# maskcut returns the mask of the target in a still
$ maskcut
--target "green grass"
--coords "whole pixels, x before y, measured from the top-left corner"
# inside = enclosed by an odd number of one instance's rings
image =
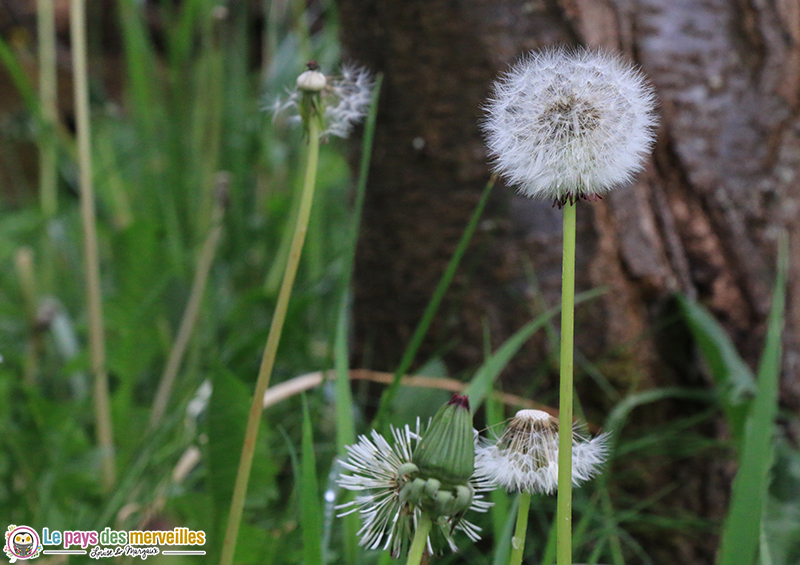
[[[293,1],[284,12],[270,3],[263,67],[253,66],[252,22],[242,3],[232,3],[226,20],[214,19],[211,0],[162,3],[163,37],[154,43],[138,1],[121,0],[116,15],[124,47],[121,99],[107,99],[99,76],[90,76],[93,175],[112,418],[117,460],[117,483],[112,492],[103,492],[91,397],[91,378],[75,139],[63,124],[52,130],[14,47],[0,39],[0,58],[25,100],[29,141],[55,144],[58,195],[32,193],[17,206],[0,200],[0,483],[1,519],[38,528],[92,530],[182,526],[208,533],[207,558],[187,558],[184,563],[217,563],[259,362],[273,314],[302,188],[303,145],[300,130],[262,110],[295,79],[310,56],[334,71],[339,55],[335,7],[326,3],[314,33],[308,33],[304,2]],[[580,357],[578,377],[593,379],[611,410],[602,425],[613,434],[612,459],[602,477],[575,491],[575,558],[590,563],[653,563],[639,534],[696,538],[722,533],[721,564],[743,552],[757,552],[763,565],[788,565],[800,559],[800,455],[775,420],[796,418],[776,411],[783,274],[778,279],[765,352],[757,375],[747,367],[718,323],[698,304],[681,299],[683,315],[714,379],[714,387],[671,388],[629,393],[615,389],[601,368]],[[359,516],[337,519],[335,506],[349,499],[335,484],[337,455],[369,428],[368,417],[377,400],[373,389],[349,382],[350,284],[376,118],[375,108],[364,126],[359,172],[352,176],[342,141],[322,145],[312,220],[271,382],[279,383],[305,373],[336,368],[336,379],[264,411],[236,552],[236,563],[388,563],[385,554],[358,547]],[[416,359],[420,344],[459,264],[491,187],[487,189],[397,371],[395,384],[385,389],[379,421],[405,424],[431,416],[450,393],[399,384],[416,361],[419,375],[456,377],[468,387],[478,425],[499,426],[516,408],[498,402],[499,376],[534,332],[549,331],[553,311],[541,305],[529,322],[466,374],[448,375],[441,359]],[[726,524],[668,509],[663,502],[678,485],[636,500],[614,487],[658,466],[660,459],[723,457],[740,465]],[[517,500],[495,491],[491,512],[473,518],[483,529],[485,540],[475,545],[458,536],[462,551],[437,563],[507,563]],[[526,561],[554,563],[554,497],[534,496],[527,526]],[[666,402],[691,403],[691,414],[657,428],[631,428],[635,414]],[[722,412],[732,431],[732,445],[709,437],[704,430]],[[156,392],[169,364],[170,384],[157,425],[150,427]],[[222,215],[215,192],[221,171],[228,173],[227,205]],[[549,394],[538,381],[530,387],[539,402]],[[91,41],[93,61],[106,56]],[[586,300],[605,289],[583,294]]]

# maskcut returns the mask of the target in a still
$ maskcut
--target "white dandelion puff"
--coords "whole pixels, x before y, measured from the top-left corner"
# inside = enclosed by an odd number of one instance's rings
[[[535,410],[521,410],[511,420],[503,435],[496,443],[484,442],[476,451],[475,470],[511,492],[520,492],[552,494],[557,488],[558,478],[558,421],[546,412]],[[596,475],[607,457],[609,434],[604,434],[590,439],[573,429],[573,448],[572,483],[577,486]]]
[[[341,76],[327,76],[316,70],[315,62],[311,61],[308,69],[297,78],[297,88],[287,91],[286,97],[274,101],[266,108],[276,117],[283,114],[290,114],[289,121],[298,123],[302,122],[301,113],[301,103],[304,91],[319,92],[322,105],[323,127],[319,136],[325,138],[331,136],[346,138],[352,131],[354,126],[364,118],[371,103],[373,82],[372,74],[364,68],[349,65],[343,66]]]
[[[406,552],[419,522],[422,510],[401,497],[402,488],[412,479],[413,470],[412,453],[422,436],[419,419],[415,429],[391,427],[393,445],[374,429],[369,436],[361,435],[356,444],[346,447],[348,457],[342,464],[349,474],[341,474],[337,482],[342,488],[359,493],[354,500],[336,507],[342,516],[355,512],[360,514],[363,524],[358,533],[361,545],[369,549],[390,550],[392,555],[396,557]],[[439,517],[427,539],[428,551],[433,555],[444,543],[454,552],[458,550],[453,539],[454,530],[461,530],[473,541],[479,541],[481,528],[463,518]],[[476,493],[468,510],[486,512],[491,505],[480,493],[493,488],[492,484],[477,474],[469,481]]]
[[[492,95],[485,106],[486,116],[482,124],[494,169],[527,196],[552,198],[561,204],[581,198],[595,200],[608,191],[631,181],[643,164],[652,147],[657,120],[654,112],[656,100],[654,91],[641,72],[615,55],[584,49],[555,48],[524,56],[494,83]]]

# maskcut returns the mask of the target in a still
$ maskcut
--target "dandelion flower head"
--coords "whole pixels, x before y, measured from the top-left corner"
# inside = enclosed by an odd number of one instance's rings
[[[349,473],[342,474],[337,481],[340,486],[357,493],[353,501],[337,506],[342,516],[358,511],[364,523],[359,531],[360,544],[368,549],[382,549],[391,551],[392,556],[398,557],[407,552],[421,515],[421,508],[411,503],[400,494],[412,478],[413,472],[412,455],[422,436],[419,419],[413,431],[409,426],[399,429],[391,427],[391,432],[394,442],[393,446],[377,431],[373,430],[370,437],[361,435],[355,445],[347,446],[348,457],[342,464]],[[434,524],[427,541],[428,553],[435,554],[446,545],[453,552],[457,551],[453,536],[454,530],[463,531],[473,542],[480,539],[480,528],[461,517],[440,517]],[[480,493],[488,489],[489,483],[474,475],[470,482],[476,493],[469,507],[470,511],[485,512],[492,505],[485,501]]]
[[[476,451],[476,471],[511,492],[520,492],[551,494],[557,489],[558,475],[558,421],[548,413],[537,410],[521,410],[510,421],[506,430],[496,443],[485,442]],[[573,429],[573,457],[572,480],[576,486],[597,474],[606,458],[608,433],[590,439]]]
[[[639,71],[615,55],[586,49],[573,50],[562,47],[531,53],[521,59],[494,83],[493,92],[485,107],[486,115],[483,126],[493,167],[510,183],[518,186],[523,194],[533,197],[554,198],[559,204],[582,198],[594,200],[609,190],[629,182],[640,169],[653,144],[656,123],[654,91]]]
[[[290,121],[301,123],[301,108],[304,91],[319,92],[322,108],[319,109],[323,119],[320,137],[326,138],[332,136],[347,138],[352,131],[354,126],[364,118],[370,105],[373,80],[371,73],[366,69],[350,65],[343,65],[340,76],[326,76],[317,69],[316,62],[310,61],[308,69],[297,78],[297,88],[288,91],[285,98],[275,100],[270,109],[274,116],[291,113]]]

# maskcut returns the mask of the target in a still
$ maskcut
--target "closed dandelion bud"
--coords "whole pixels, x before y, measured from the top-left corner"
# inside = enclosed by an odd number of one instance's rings
[[[413,454],[413,461],[419,469],[419,475],[426,479],[436,479],[449,487],[467,483],[474,472],[474,447],[472,421],[468,398],[455,393],[451,400],[438,411]]]

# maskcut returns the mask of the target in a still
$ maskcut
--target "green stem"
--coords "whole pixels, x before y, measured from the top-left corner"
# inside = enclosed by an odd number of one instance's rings
[[[319,129],[315,119],[309,121],[309,144],[306,171],[299,212],[288,260],[260,367],[253,399],[249,414],[247,427],[231,504],[227,528],[222,550],[220,565],[232,565],[236,545],[256,443],[261,416],[264,393],[268,387],[289,302],[308,226],[315,185],[319,152]]]
[[[431,529],[432,523],[430,518],[423,512],[418,523],[408,556],[407,565],[420,565],[424,551],[427,545],[427,539]]]
[[[528,518],[531,500],[531,494],[527,492],[521,492],[519,496],[520,500],[518,507],[518,512],[515,532],[512,541],[512,547],[509,565],[520,565],[522,562],[526,538]]]
[[[101,462],[104,488],[109,492],[115,483],[115,461],[111,415],[106,368],[103,318],[100,285],[98,246],[95,219],[95,209],[92,176],[86,45],[85,8],[84,0],[71,0],[71,36],[76,126],[77,135],[81,216],[84,235],[85,272],[89,320],[90,353],[92,370],[94,378],[94,404],[97,434],[101,453]]]
[[[572,565],[571,515],[572,511],[572,431],[573,409],[573,361],[575,268],[576,204],[568,203],[564,206],[561,331],[560,372],[558,492],[557,503],[557,565]]]

